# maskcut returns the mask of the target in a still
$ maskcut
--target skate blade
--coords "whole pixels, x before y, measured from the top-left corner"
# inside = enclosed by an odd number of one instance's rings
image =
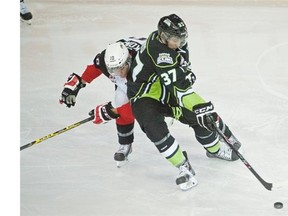
[[[21,18],[20,17],[21,22],[26,23],[26,24],[31,25],[32,23],[32,21],[30,20],[25,20]]]
[[[191,188],[196,186],[198,184],[197,180],[193,177],[192,177],[187,174],[183,176],[182,176],[177,179],[176,180],[176,184],[179,185],[180,189],[184,191],[191,189]]]
[[[180,177],[176,179],[176,184],[179,185],[189,181],[190,176],[187,174],[185,175]]]
[[[127,159],[123,161],[116,161],[116,165],[119,169],[120,168],[128,163],[128,159]]]

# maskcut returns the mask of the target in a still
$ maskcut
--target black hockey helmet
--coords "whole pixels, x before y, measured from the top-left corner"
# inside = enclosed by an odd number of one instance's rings
[[[184,22],[180,17],[175,14],[170,14],[172,15],[165,16],[160,19],[158,23],[158,32],[160,36],[161,37],[166,41],[171,37],[181,38],[181,47],[186,43],[186,39],[188,36],[187,28],[185,23]]]

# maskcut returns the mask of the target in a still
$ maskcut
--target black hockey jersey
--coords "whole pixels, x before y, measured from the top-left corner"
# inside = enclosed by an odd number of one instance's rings
[[[145,44],[144,44],[133,62],[127,85],[128,85],[128,96],[131,102],[135,102],[138,98],[149,97],[157,100],[163,103],[168,103],[173,106],[181,103],[178,98],[181,98],[181,94],[186,92],[192,87],[191,78],[191,71],[189,68],[189,53],[187,44],[180,49],[175,50],[171,49],[159,41],[158,31],[156,31],[151,33]]]

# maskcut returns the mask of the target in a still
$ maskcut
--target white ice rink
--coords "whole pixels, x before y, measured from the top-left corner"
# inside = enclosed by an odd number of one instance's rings
[[[20,140],[19,147],[88,117],[88,112],[98,104],[113,100],[114,85],[106,78],[102,76],[80,91],[75,107],[69,109],[58,103],[63,85],[70,73],[82,74],[87,65],[91,64],[96,54],[106,48],[106,45],[123,37],[134,36],[147,36],[156,29],[158,21],[162,16],[177,13],[188,25],[191,67],[198,77],[194,89],[207,100],[211,100],[219,113],[245,147],[244,156],[263,179],[273,183],[273,191],[267,191],[240,160],[232,163],[206,157],[204,149],[196,141],[193,130],[175,121],[170,128],[172,135],[177,139],[183,150],[187,151],[192,165],[197,173],[198,186],[186,192],[182,192],[174,182],[179,172],[161,156],[136,123],[133,151],[129,163],[120,169],[116,167],[113,156],[118,147],[115,124],[111,122],[105,125],[95,125],[90,122],[57,136],[51,138],[18,153],[20,158],[20,206],[21,216],[271,216],[288,216],[288,14],[288,1],[252,1],[233,0],[226,4],[218,1],[191,1],[185,0],[169,3],[162,1],[136,1],[48,0],[25,0],[34,17],[31,26],[20,22]],[[276,209],[272,206],[277,201],[283,202],[284,209]]]

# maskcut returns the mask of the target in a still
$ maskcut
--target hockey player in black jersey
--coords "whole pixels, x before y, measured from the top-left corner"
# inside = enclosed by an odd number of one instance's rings
[[[151,33],[132,64],[131,72],[131,76],[128,81],[128,96],[132,105],[133,113],[141,128],[155,145],[162,155],[175,166],[179,168],[180,172],[176,182],[182,190],[186,190],[197,185],[194,172],[188,160],[186,152],[183,153],[178,143],[170,133],[164,118],[166,116],[172,116],[181,122],[190,126],[194,129],[196,138],[206,151],[208,157],[218,158],[230,161],[236,161],[238,157],[225,143],[221,141],[218,134],[213,129],[212,123],[206,120],[207,115],[213,116],[215,122],[234,145],[237,150],[241,145],[215,111],[212,102],[207,102],[194,91],[192,87],[196,79],[195,75],[191,70],[187,40],[188,35],[186,26],[183,20],[174,14],[160,18],[158,25],[158,30]]]

